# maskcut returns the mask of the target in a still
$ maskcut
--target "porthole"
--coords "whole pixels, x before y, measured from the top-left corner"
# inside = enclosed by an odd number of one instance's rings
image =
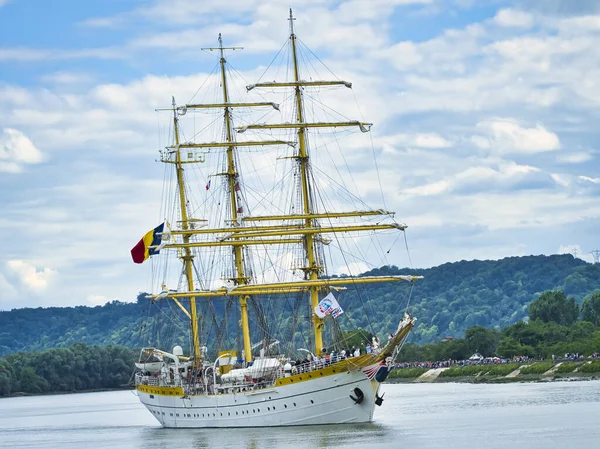
[[[296,403],[295,402],[293,403],[294,407],[296,407]]]
[[[257,409],[257,412],[260,413],[260,409]]]
[[[275,410],[275,406],[273,406],[273,410]]]
[[[314,401],[312,399],[310,400],[311,404],[314,404]]]
[[[284,404],[284,408],[287,408],[287,404]]]
[[[238,411],[236,411],[236,415],[238,415]]]
[[[231,416],[231,414],[232,413],[228,412],[228,416]]]
[[[270,407],[268,407],[268,411],[270,411]]]
[[[257,412],[255,411],[257,410],[253,409],[253,413]]]

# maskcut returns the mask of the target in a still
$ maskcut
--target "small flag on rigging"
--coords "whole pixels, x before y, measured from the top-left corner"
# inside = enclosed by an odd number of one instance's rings
[[[131,250],[131,255],[134,262],[140,265],[152,255],[159,254],[162,244],[163,231],[165,222],[146,233],[142,238]]]
[[[205,190],[209,190],[211,185],[211,179],[209,179],[207,183],[205,188],[207,189]]]
[[[240,191],[240,186],[239,182],[236,181],[234,185],[234,191]]]
[[[328,295],[321,300],[314,310],[316,314],[319,318],[323,318],[327,315],[331,315],[334,319],[335,318],[345,312],[343,310],[340,306],[333,294],[329,293]]]

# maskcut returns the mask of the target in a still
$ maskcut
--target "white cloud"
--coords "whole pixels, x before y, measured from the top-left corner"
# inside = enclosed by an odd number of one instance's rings
[[[534,153],[550,151],[554,151],[560,149],[560,142],[558,136],[554,133],[548,130],[539,124],[534,128],[525,128],[520,126],[515,120],[507,119],[492,119],[494,120],[484,121],[477,124],[477,129],[485,133],[484,135],[476,135],[471,137],[471,141],[479,148],[501,153],[513,153],[517,152],[528,153]]]
[[[411,147],[420,148],[425,148],[438,149],[451,147],[453,143],[436,133],[415,133],[413,134],[399,134],[379,139],[377,139],[377,143],[387,146]]]
[[[558,161],[560,162],[572,164],[578,164],[592,160],[594,158],[592,154],[585,152],[573,152],[575,153],[562,154],[558,157]]]
[[[18,130],[10,128],[5,128],[0,138],[0,171],[15,173],[22,171],[22,164],[34,164],[42,162],[44,159],[43,155],[35,146],[31,140]]]
[[[61,60],[84,59],[122,59],[127,57],[121,49],[111,48],[91,48],[75,50],[66,50],[52,49],[44,50],[32,48],[20,47],[14,48],[4,48],[0,49],[0,62],[29,62],[38,61]]]
[[[479,162],[491,164],[487,166],[481,165],[469,167],[444,179],[428,184],[406,189],[403,193],[409,196],[430,196],[451,193],[461,195],[479,195],[488,191],[502,191],[507,193],[513,191],[546,188],[553,188],[556,183],[552,175],[543,172],[536,167],[520,165],[513,162],[496,162],[483,160]]]
[[[354,262],[356,263],[351,263],[340,266],[337,270],[336,273],[349,275],[354,276],[369,271],[370,268],[364,263],[360,262]]]
[[[600,15],[584,15],[586,16],[581,16],[569,18],[563,20],[558,23],[558,25],[561,31],[571,34],[576,33],[584,33],[592,31],[596,31],[600,30]]]
[[[112,300],[107,297],[103,295],[89,295],[87,298],[87,302],[95,306],[98,305],[103,305]]]
[[[503,9],[498,11],[493,21],[500,26],[505,27],[530,28],[534,24],[534,19],[533,15],[527,12],[519,10],[511,9]]]
[[[46,83],[59,84],[72,84],[87,83],[92,81],[92,77],[88,74],[63,71],[58,71],[60,72],[50,73],[42,76],[41,80]]]
[[[9,260],[6,264],[6,268],[8,273],[13,275],[25,289],[39,294],[45,291],[51,282],[56,277],[57,272],[49,268],[45,268],[38,270],[34,265],[22,260]]]

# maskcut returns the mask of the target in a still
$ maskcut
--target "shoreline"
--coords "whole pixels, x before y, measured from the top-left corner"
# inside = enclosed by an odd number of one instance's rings
[[[540,376],[508,378],[501,376],[483,376],[479,377],[471,376],[464,376],[449,378],[439,378],[430,382],[416,380],[419,378],[390,378],[386,379],[385,383],[396,384],[421,383],[460,383],[483,384],[523,383],[537,383],[560,382],[587,381],[600,380],[600,375],[585,375],[579,376],[568,375],[564,376],[552,376],[554,377]]]
[[[410,371],[402,372],[402,369],[394,370],[385,381],[389,383],[462,383],[485,384],[518,383],[559,382],[600,380],[600,372],[594,370],[590,372],[585,372],[579,371],[580,366],[568,371],[566,370],[561,372],[559,369],[561,364],[559,363],[551,368],[543,371],[521,373],[521,370],[532,365],[523,365],[515,368],[509,372],[495,372],[491,369],[482,368],[478,373],[471,370],[466,370],[462,374],[460,368],[456,368],[447,374],[443,373],[451,368],[432,369],[421,372]]]
[[[14,392],[7,396],[0,396],[0,400],[9,398],[26,397],[45,396],[64,395],[86,393],[108,392],[119,391],[123,391],[135,389],[135,387],[129,386],[125,386],[127,387],[109,388],[88,389],[84,390],[58,391],[53,391],[38,393]]]

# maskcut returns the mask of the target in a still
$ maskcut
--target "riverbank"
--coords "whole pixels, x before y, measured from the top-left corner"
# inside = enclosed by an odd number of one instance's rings
[[[76,390],[71,390],[51,391],[39,393],[35,393],[21,392],[18,391],[6,396],[0,396],[0,399],[20,397],[28,397],[60,395],[64,395],[84,393],[89,393],[108,392],[130,390],[135,388],[127,384],[126,386],[115,388],[100,388],[96,389]]]
[[[475,383],[500,383],[523,382],[538,382],[600,379],[600,361],[585,361],[581,362],[561,362],[557,363],[551,362],[513,363],[494,365],[478,365],[454,366],[447,368],[403,368],[393,370],[388,377],[387,382],[394,383],[409,383],[413,382],[422,383],[458,382]]]

